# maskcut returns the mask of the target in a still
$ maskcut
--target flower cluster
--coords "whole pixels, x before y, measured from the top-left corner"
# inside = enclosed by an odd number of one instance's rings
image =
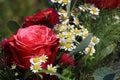
[[[59,43],[60,41],[60,49],[62,49],[69,52],[75,49],[78,45],[83,40],[87,37],[88,37],[90,33],[89,32],[80,22],[82,22],[79,19],[80,10],[81,11],[89,11],[93,16],[97,16],[99,15],[99,11],[100,11],[98,8],[93,5],[85,3],[84,5],[80,5],[79,7],[74,9],[71,11],[69,11],[70,0],[66,0],[67,4],[63,6],[62,5],[60,9],[58,9],[58,13],[60,16],[59,15],[60,23],[60,24],[55,25],[54,29],[57,34],[58,38],[60,38]],[[79,52],[83,54],[83,53],[93,55],[94,52],[95,54],[95,47],[94,49],[95,43],[96,45],[99,41],[100,40],[96,37],[93,37],[89,45],[85,50],[86,51]],[[57,5],[61,5],[61,4],[63,5],[64,3],[59,2],[51,0],[53,3],[53,4],[57,3]],[[63,8],[67,6],[68,6],[67,8]]]

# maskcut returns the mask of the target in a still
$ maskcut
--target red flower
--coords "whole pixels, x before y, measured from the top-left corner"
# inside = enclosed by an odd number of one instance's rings
[[[101,9],[101,8],[112,9],[119,7],[120,7],[120,0],[84,0],[87,2],[95,4],[97,7]]]
[[[58,47],[59,41],[54,32],[49,28],[45,26],[33,25],[34,26],[30,26],[25,28],[20,28],[17,33],[17,34],[12,36],[12,37],[9,38],[9,42],[8,40],[7,43],[4,43],[8,45],[9,46],[4,46],[4,50],[6,49],[8,50],[4,52],[7,53],[7,57],[9,57],[9,60],[6,60],[10,63],[15,64],[20,67],[24,69],[29,69],[30,65],[30,58],[37,56],[39,56],[43,54],[47,55],[48,59],[47,60],[46,65],[49,64],[54,64],[56,56],[58,51]]]
[[[59,23],[59,16],[56,10],[55,10],[51,8],[45,10],[43,10],[37,13],[32,16],[27,16],[24,22],[24,23],[23,27],[27,27],[33,25],[45,25],[51,27],[52,25],[52,27],[57,24]]]
[[[61,56],[60,61],[65,67],[65,65],[70,64],[72,66],[74,66],[74,57],[72,56],[73,57],[68,57],[70,56],[66,53],[65,53]]]

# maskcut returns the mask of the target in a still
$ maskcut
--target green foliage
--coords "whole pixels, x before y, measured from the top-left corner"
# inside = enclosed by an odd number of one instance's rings
[[[97,80],[113,80],[115,74],[114,73],[110,68],[104,67],[103,68],[97,69],[94,74],[94,79]]]
[[[14,33],[16,33],[19,28],[20,28],[19,24],[18,24],[14,21],[9,21],[7,25],[10,30]]]
[[[93,75],[94,75],[94,79],[97,80],[116,80],[120,79],[120,62],[116,62],[118,63],[115,63],[108,67],[103,67],[96,70]]]
[[[8,37],[12,34],[12,32],[7,26],[8,21],[12,20],[17,22],[17,23],[21,24],[20,27],[22,24],[22,22],[25,17],[26,16],[34,15],[33,14],[34,12],[39,11],[42,9],[47,8],[45,7],[49,6],[47,2],[46,4],[47,0],[46,1],[36,0],[28,1],[30,0],[23,0],[25,1],[19,0],[1,0],[0,3],[0,36],[1,34],[3,38]]]

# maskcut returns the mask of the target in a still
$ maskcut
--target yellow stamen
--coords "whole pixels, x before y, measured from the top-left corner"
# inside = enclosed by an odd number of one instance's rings
[[[65,48],[71,48],[71,44],[69,43],[68,42],[65,46],[67,47]]]
[[[39,65],[34,65],[33,68],[33,70],[38,70],[39,69]]]
[[[97,8],[92,8],[93,13],[94,12],[97,12]]]
[[[63,3],[68,3],[68,0],[63,0]]]
[[[37,57],[35,58],[33,58],[33,62],[35,63],[39,62],[40,59]]]

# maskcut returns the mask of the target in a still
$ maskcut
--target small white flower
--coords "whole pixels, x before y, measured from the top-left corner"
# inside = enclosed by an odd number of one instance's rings
[[[89,36],[89,33],[87,32],[82,34],[82,38],[84,39]]]
[[[40,58],[38,57],[34,57],[30,59],[30,63],[35,65],[36,64],[40,64],[41,62],[40,63]]]
[[[91,7],[90,12],[91,14],[95,15],[99,15],[99,11],[101,11],[99,9],[95,7]]]
[[[30,59],[30,63],[34,65],[37,64],[41,64],[42,62],[45,63],[46,62],[48,57],[47,56],[43,54],[44,55],[34,57]]]
[[[34,64],[36,65],[31,65],[30,67],[30,71],[31,69],[33,73],[36,73],[40,70],[42,70],[41,66],[38,64]]]
[[[72,18],[74,19],[73,23],[76,25],[79,25],[79,19],[76,17]]]
[[[64,45],[65,52],[66,51],[71,51],[77,47],[73,44],[73,41],[72,43],[68,42]]]
[[[93,38],[92,36],[91,43],[89,44],[94,45],[96,44],[99,43],[100,39],[94,36]]]
[[[47,70],[54,72],[58,71],[57,70],[57,67],[52,65],[52,64],[48,65],[47,66]],[[51,73],[50,75],[52,75]]]
[[[70,31],[74,33],[73,34],[80,36],[82,35],[81,30],[76,28],[74,29],[73,29]]]
[[[80,5],[79,8],[81,10],[84,12],[88,9],[87,8],[85,5]]]
[[[88,54],[92,56],[95,52],[95,50],[94,46],[88,46],[85,50],[85,54]]]

